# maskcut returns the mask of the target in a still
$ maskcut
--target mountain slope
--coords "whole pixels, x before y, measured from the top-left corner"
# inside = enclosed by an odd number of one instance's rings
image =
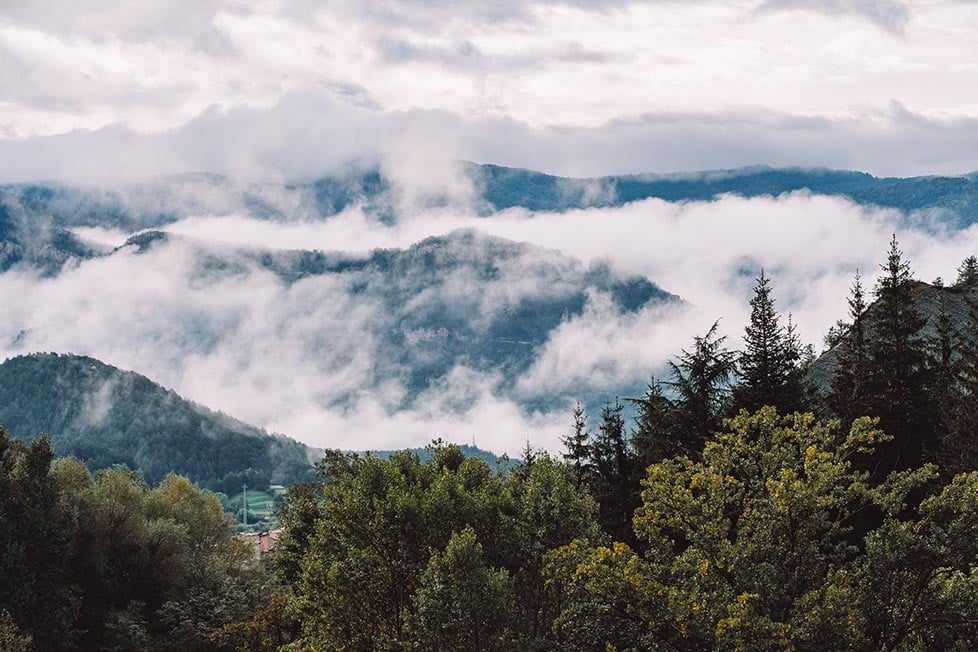
[[[341,295],[335,301],[369,308],[375,317],[363,325],[364,333],[356,338],[361,347],[372,341],[377,386],[396,377],[406,390],[399,407],[407,407],[419,393],[444,381],[459,365],[474,371],[498,374],[498,387],[508,387],[535,362],[537,350],[563,322],[581,315],[592,297],[606,297],[617,312],[627,315],[658,304],[681,303],[681,299],[659,288],[645,277],[621,274],[603,264],[585,265],[561,252],[464,229],[425,239],[405,249],[378,249],[363,257],[339,252],[299,251],[230,250],[159,232],[146,232],[130,238],[126,245],[145,255],[169,246],[193,247],[198,282],[218,283],[226,277],[242,278],[259,270],[271,272],[288,285],[334,284]]]
[[[0,421],[14,436],[27,440],[43,432],[51,434],[54,451],[59,455],[74,454],[96,469],[120,463],[141,471],[149,483],[156,483],[170,471],[186,476],[205,487],[214,488],[247,469],[254,469],[274,483],[285,484],[307,477],[311,469],[311,451],[307,446],[282,436],[272,436],[259,429],[186,400],[139,374],[123,371],[87,356],[36,354],[11,358],[0,365]]]

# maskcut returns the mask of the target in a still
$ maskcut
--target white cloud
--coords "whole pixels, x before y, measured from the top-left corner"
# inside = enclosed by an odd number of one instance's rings
[[[315,277],[290,285],[261,270],[227,276],[200,276],[195,245],[181,240],[142,255],[125,252],[83,264],[50,280],[15,272],[0,274],[0,294],[8,298],[8,319],[0,327],[0,356],[31,350],[73,351],[144,373],[202,403],[316,445],[386,448],[420,444],[437,435],[516,453],[526,438],[555,450],[568,423],[567,411],[529,412],[521,404],[554,394],[567,403],[587,387],[610,398],[629,387],[638,387],[716,319],[736,346],[747,318],[750,287],[761,265],[772,276],[779,309],[793,314],[805,340],[818,344],[827,327],[846,313],[845,300],[854,270],[859,267],[870,286],[894,230],[920,278],[951,277],[960,259],[978,250],[978,226],[954,234],[912,225],[896,212],[865,209],[840,199],[796,193],[778,199],[725,197],[716,201],[676,204],[651,199],[612,209],[591,209],[554,214],[509,210],[484,219],[459,209],[415,210],[388,227],[352,208],[326,221],[269,222],[242,215],[192,217],[167,227],[175,233],[247,247],[310,248],[351,251],[407,246],[428,235],[472,226],[509,239],[532,242],[576,256],[582,267],[543,249],[504,265],[496,282],[479,284],[464,272],[446,275],[444,287],[428,297],[452,304],[472,319],[514,306],[521,296],[564,292],[565,280],[581,274],[590,262],[608,261],[624,273],[643,274],[694,305],[686,308],[657,307],[626,316],[612,310],[603,296],[594,294],[583,313],[555,329],[532,365],[510,386],[500,385],[499,375],[461,365],[407,403],[402,368],[380,345],[377,334],[395,315],[371,292],[355,294],[336,276]],[[11,344],[22,329],[29,332],[17,345]],[[120,234],[98,232],[108,240]]]
[[[927,154],[898,167],[901,171],[944,172],[971,161],[972,123],[939,122],[934,133],[906,127],[887,108],[893,100],[922,116],[978,117],[971,89],[978,84],[978,72],[968,67],[978,44],[978,5],[944,0],[930,2],[786,0],[600,2],[464,3],[401,1],[382,4],[282,2],[241,3],[234,0],[131,2],[109,8],[100,1],[43,5],[15,0],[0,7],[0,124],[17,138],[105,128],[95,135],[79,133],[57,147],[83,143],[104,154],[121,145],[136,169],[176,170],[286,167],[279,150],[289,141],[305,143],[318,154],[304,153],[291,167],[376,149],[392,133],[424,120],[434,142],[445,135],[493,152],[481,158],[502,162],[533,159],[546,169],[570,168],[562,160],[582,161],[598,150],[589,172],[709,168],[746,163],[850,164],[887,172],[897,168],[890,147],[877,153],[866,145],[885,145],[885,138],[906,129]],[[607,143],[629,131],[639,131],[639,146],[610,153]],[[216,129],[231,151],[218,157],[205,133]],[[19,150],[27,159],[53,145],[34,140]],[[372,107],[387,117],[378,121],[349,107]],[[102,158],[108,173],[124,174],[127,167]],[[112,125],[160,137],[137,139]],[[532,156],[542,140],[562,143]],[[50,161],[46,177],[69,172]],[[288,104],[264,118],[251,114]],[[211,118],[219,112],[231,116],[220,125]],[[915,152],[901,136],[901,152]],[[187,124],[177,135],[164,132]],[[967,144],[953,146],[959,133]]]
[[[331,91],[293,92],[271,109],[211,110],[176,130],[142,135],[120,126],[24,140],[0,141],[0,180],[19,181],[53,178],[113,186],[151,176],[189,171],[223,172],[239,180],[304,180],[341,170],[352,160],[379,159],[396,180],[420,190],[440,189],[461,197],[468,191],[451,161],[455,158],[491,162],[574,176],[726,168],[765,162],[775,166],[819,166],[865,170],[881,175],[958,174],[978,169],[978,117],[920,115],[898,104],[862,117],[820,118],[765,112],[651,114],[594,128],[537,128],[508,119],[462,119],[442,111],[387,112],[339,101]]]

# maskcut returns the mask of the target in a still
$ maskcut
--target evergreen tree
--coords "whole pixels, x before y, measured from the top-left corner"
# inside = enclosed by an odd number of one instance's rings
[[[857,270],[848,301],[849,315],[852,322],[847,331],[847,336],[838,349],[837,363],[831,379],[827,402],[830,408],[841,420],[843,424],[849,424],[865,410],[865,387],[868,355],[866,342],[865,297],[861,282],[861,276]]]
[[[955,346],[960,337],[950,315],[948,308],[946,294],[941,292],[938,303],[938,312],[934,321],[934,333],[928,339],[928,346],[932,367],[932,384],[931,391],[939,402],[950,397],[955,383],[956,370],[955,359]]]
[[[731,378],[735,371],[736,365],[735,353],[725,347],[726,336],[717,335],[719,322],[715,322],[705,336],[696,336],[691,352],[683,349],[677,360],[669,362],[673,379],[665,384],[674,392],[675,418],[675,455],[686,455],[693,458],[698,456],[704,443],[712,434],[720,429],[729,398]]]
[[[971,255],[966,258],[958,268],[958,276],[954,287],[969,287],[978,285],[978,257]]]
[[[637,407],[636,426],[631,441],[636,463],[636,471],[640,476],[644,476],[644,471],[647,466],[679,452],[679,442],[675,441],[674,409],[671,403],[663,393],[661,383],[653,377],[648,384],[645,394],[640,398],[627,400]]]
[[[901,467],[916,466],[925,456],[935,453],[935,413],[928,395],[928,370],[926,344],[921,332],[927,322],[916,306],[910,264],[904,260],[895,235],[891,241],[886,264],[880,265],[883,272],[874,289],[876,301],[868,335],[867,403],[868,415],[880,417],[882,428],[895,438],[895,459],[889,460]]]
[[[633,541],[631,518],[638,501],[639,487],[633,485],[633,463],[623,413],[624,407],[617,399],[614,404],[604,404],[601,413],[601,420],[592,448],[592,462],[595,472],[593,492],[599,504],[599,519],[603,528],[617,540]]]
[[[563,458],[573,466],[577,480],[578,485],[584,485],[588,479],[592,469],[590,464],[591,452],[591,435],[588,430],[587,419],[583,406],[577,400],[573,413],[574,420],[573,431],[569,434],[562,437],[561,441],[565,448]]]
[[[958,351],[960,356],[955,365],[955,383],[951,400],[947,402],[945,408],[949,413],[949,425],[942,448],[942,461],[949,475],[978,468],[978,304],[969,299],[968,304],[968,319],[958,340]]]
[[[770,280],[762,270],[754,290],[754,297],[750,300],[751,310],[750,324],[745,329],[745,350],[739,355],[737,374],[741,382],[733,390],[734,409],[745,409],[752,413],[765,405],[774,405],[787,414],[802,408],[803,381],[798,364],[801,357],[801,346],[792,325],[788,331],[780,325],[780,318],[774,306],[775,301],[771,295]]]
[[[529,477],[532,468],[537,458],[538,453],[531,446],[529,438],[527,436],[520,460],[515,467],[512,472],[524,480]]]

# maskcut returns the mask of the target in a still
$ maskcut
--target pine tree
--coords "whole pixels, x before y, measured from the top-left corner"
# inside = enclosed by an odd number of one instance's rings
[[[563,437],[561,441],[565,448],[563,455],[564,459],[573,465],[578,486],[584,485],[589,478],[592,471],[590,462],[591,456],[591,436],[587,426],[587,418],[583,406],[577,400],[573,413],[574,420],[573,431],[569,434]]]
[[[827,401],[831,410],[840,418],[844,426],[851,423],[857,416],[867,416],[863,412],[867,407],[865,403],[865,386],[867,370],[867,358],[865,314],[866,309],[865,298],[861,282],[861,276],[857,270],[848,301],[851,324],[848,328],[844,341],[839,345],[837,362],[831,381]]]
[[[601,420],[591,448],[594,471],[593,492],[599,504],[599,517],[602,527],[617,541],[635,542],[631,526],[631,518],[638,501],[640,487],[632,485],[633,477],[632,458],[623,414],[624,406],[616,399],[614,404],[604,404],[601,413]]]
[[[771,294],[770,279],[765,276],[763,269],[754,288],[754,297],[750,300],[751,310],[750,324],[745,329],[745,350],[739,355],[737,374],[741,382],[733,389],[733,404],[736,409],[744,409],[752,413],[766,405],[774,405],[783,413],[794,412],[802,407],[802,379],[798,366],[801,355],[801,346],[793,327],[788,330],[782,327]]]
[[[969,287],[978,285],[978,257],[971,255],[964,260],[958,269],[958,276],[954,286],[957,287]]]
[[[521,458],[513,470],[515,475],[523,480],[528,478],[536,461],[538,454],[532,447],[528,436],[525,442],[524,448],[521,453]]]
[[[955,346],[960,337],[948,311],[946,294],[941,292],[938,303],[938,312],[934,321],[934,333],[928,339],[928,345],[932,368],[932,393],[939,399],[949,395],[954,384],[956,375],[955,354]]]
[[[948,413],[949,428],[942,446],[942,461],[948,475],[978,469],[978,303],[968,299],[968,319],[957,341],[959,357],[955,365],[955,383],[951,400],[944,408]]]
[[[868,334],[867,405],[869,416],[879,416],[882,429],[894,437],[895,459],[889,460],[900,467],[917,466],[925,456],[935,452],[935,413],[928,395],[928,372],[926,344],[921,334],[927,320],[916,307],[910,264],[905,262],[895,236],[892,240],[886,263],[880,266],[883,272],[874,289],[876,303]]]
[[[679,453],[679,444],[674,440],[673,415],[674,408],[663,393],[661,383],[653,377],[650,381],[644,395],[637,399],[627,399],[637,408],[636,425],[631,441],[636,463],[636,471],[641,476],[647,466]]]
[[[706,440],[722,426],[722,417],[728,405],[731,379],[736,367],[735,353],[725,347],[726,336],[718,336],[719,322],[715,322],[705,336],[694,337],[694,345],[691,351],[683,350],[677,360],[669,362],[672,378],[666,384],[674,394],[673,404],[675,408],[674,440],[676,445],[675,455],[685,455],[693,459],[699,456]]]

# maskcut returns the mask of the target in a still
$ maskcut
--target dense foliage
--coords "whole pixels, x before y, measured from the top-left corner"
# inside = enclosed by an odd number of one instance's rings
[[[210,634],[227,624],[243,620],[262,606],[270,579],[246,545],[231,537],[232,525],[215,494],[203,493],[185,478],[170,474],[151,490],[136,473],[120,469],[101,471],[94,478],[80,461],[71,457],[54,460],[46,436],[25,446],[0,429],[0,583],[0,648],[48,650],[211,650]]]

